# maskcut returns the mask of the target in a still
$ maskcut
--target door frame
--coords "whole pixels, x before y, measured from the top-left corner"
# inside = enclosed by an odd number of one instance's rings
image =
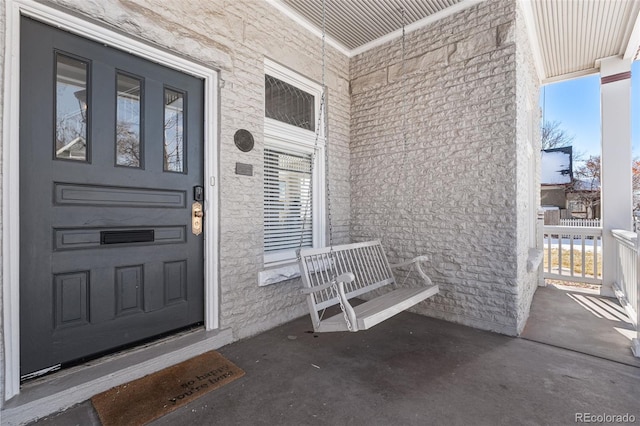
[[[19,156],[20,18],[25,16],[112,47],[204,80],[204,176],[206,220],[204,230],[204,312],[205,329],[210,330],[219,328],[219,277],[218,273],[219,255],[219,209],[218,170],[219,70],[189,60],[63,11],[29,0],[6,0],[5,55],[3,90],[4,96],[2,128],[2,226],[2,309],[3,321],[2,326],[4,358],[4,401],[20,393],[20,325],[19,321],[20,267],[19,249],[20,245],[19,224]]]

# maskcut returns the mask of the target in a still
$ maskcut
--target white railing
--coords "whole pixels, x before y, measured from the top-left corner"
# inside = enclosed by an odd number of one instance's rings
[[[560,219],[560,226],[583,227],[581,226],[594,227],[601,227],[600,219],[589,219],[571,218],[569,219]]]
[[[620,230],[612,230],[612,234],[616,243],[616,271],[614,289],[616,295],[636,329],[636,338],[633,339],[632,346],[633,353],[636,357],[640,357],[640,336],[638,335],[640,320],[640,298],[639,291],[640,283],[639,279],[640,252],[638,243],[638,236],[635,232]]]
[[[576,227],[562,226],[545,226],[543,228],[543,252],[544,278],[578,282],[600,285],[602,284],[602,228],[581,226]]]

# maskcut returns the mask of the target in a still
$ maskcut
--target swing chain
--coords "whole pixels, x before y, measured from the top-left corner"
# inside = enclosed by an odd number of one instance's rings
[[[330,173],[329,148],[329,133],[326,92],[327,92],[326,77],[326,0],[322,0],[322,49],[321,53],[322,63],[321,67],[322,73],[322,92],[320,100],[320,104],[315,136],[314,147],[311,157],[311,171],[312,177],[316,161],[317,154],[319,147],[319,142],[321,129],[323,130],[324,142],[325,178],[325,183],[327,214],[329,241],[329,265],[326,267],[331,271],[330,275],[331,279],[332,288],[338,298],[340,307],[343,313],[348,330],[352,331],[353,328],[339,293],[337,282],[337,264],[333,247],[333,234],[332,217],[331,194],[329,180]],[[305,230],[311,205],[311,197],[309,197],[304,213],[301,229],[299,243],[299,248],[297,251],[297,259],[299,263],[301,259],[300,250],[303,246]]]
[[[326,21],[325,0],[322,1],[322,49],[321,53],[322,89],[314,143],[311,159],[311,173],[313,179],[313,173],[316,162],[317,154],[319,148],[320,130],[324,129],[325,161],[325,174],[327,201],[327,215],[329,230],[329,239],[331,250],[330,258],[333,260],[333,255],[332,218],[329,183],[328,179],[329,175],[328,134],[327,116],[326,107],[326,83],[325,70],[326,66],[325,62],[326,54]],[[304,241],[304,233],[307,223],[308,217],[308,213],[311,209],[311,201],[312,197],[309,197],[304,212],[299,242],[299,249],[301,249]],[[301,261],[300,252],[298,251],[296,260]],[[314,184],[310,184],[312,189]]]
[[[339,305],[344,317],[348,330],[352,331],[353,327],[349,319],[339,291],[336,279],[337,277],[337,264],[333,247],[334,246],[333,239],[332,211],[330,183],[329,179],[330,173],[329,142],[329,131],[326,92],[327,94],[326,75],[326,0],[322,0],[322,7],[322,93],[320,113],[323,120],[323,130],[325,142],[324,152],[325,156],[325,178],[326,194],[327,216],[329,240],[329,262],[334,265],[328,265],[331,269],[331,277],[332,287],[339,300]]]
[[[402,114],[403,116],[402,121],[403,143],[403,151],[406,152],[407,140],[407,128],[406,124],[407,108],[407,81],[405,68],[406,42],[406,11],[403,7],[401,10],[402,22],[402,47],[401,54],[402,52],[401,62],[402,84]]]
[[[312,177],[318,149],[319,134],[319,130],[321,125],[322,116],[322,112],[324,107],[325,100],[324,99],[324,90],[321,96],[320,107],[320,113],[318,117],[318,123],[317,123],[314,147],[311,157],[311,165],[310,169]],[[308,217],[308,213],[311,209],[311,205],[312,195],[307,200],[306,205],[304,211],[304,215],[302,219],[302,223],[299,241],[299,249],[301,249],[303,245],[304,239],[304,233],[307,223]],[[297,260],[300,261],[301,260],[300,251],[301,250],[297,250]],[[314,186],[310,183],[311,188]]]
[[[333,239],[333,228],[330,181],[329,134],[327,103],[326,95],[327,91],[326,80],[326,36],[325,32],[326,24],[326,0],[323,0],[322,21],[322,86],[323,90],[322,101],[321,114],[323,118],[323,126],[325,142],[324,152],[325,156],[325,178],[326,194],[327,216],[329,240],[329,248],[330,246],[329,257],[330,261],[336,268],[337,266],[333,248],[334,244]],[[334,280],[337,275],[337,271],[333,268],[332,279]],[[341,307],[346,319],[346,313],[341,302]],[[349,323],[348,318],[346,323]]]

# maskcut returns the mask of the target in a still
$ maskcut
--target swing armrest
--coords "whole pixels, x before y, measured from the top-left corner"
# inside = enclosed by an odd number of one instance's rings
[[[395,269],[404,267],[409,266],[419,261],[423,262],[427,262],[428,260],[427,256],[423,255],[414,258],[408,261],[403,262],[396,264],[392,264],[389,266],[393,269]]]
[[[433,284],[430,278],[426,274],[421,267],[421,263],[426,263],[428,260],[427,256],[422,255],[416,257],[411,260],[395,264],[390,265],[391,269],[396,269],[415,265],[416,270],[424,282],[425,286],[432,286]]]
[[[327,289],[333,286],[333,281],[329,281],[319,286],[316,286],[312,288],[304,288],[300,291],[304,294],[309,294]],[[356,279],[353,273],[348,272],[337,276],[335,280],[340,288],[341,283],[343,288],[345,282],[352,282]]]
[[[358,331],[358,325],[357,325],[355,312],[348,300],[346,296],[344,287],[345,283],[352,282],[355,280],[355,274],[348,272],[338,276],[333,280],[312,288],[303,288],[301,292],[307,295],[333,287],[335,282],[337,289],[337,296],[340,301],[341,308],[348,319],[351,325],[350,331]]]

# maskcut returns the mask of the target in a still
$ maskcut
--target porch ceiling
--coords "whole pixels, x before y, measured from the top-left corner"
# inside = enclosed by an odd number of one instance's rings
[[[402,21],[402,8],[405,10],[406,31],[411,31],[476,4],[485,0],[326,0],[325,18],[327,42],[349,56],[353,56],[401,35]],[[322,26],[322,1],[298,0],[267,0],[273,5],[318,34]]]
[[[598,59],[621,55],[626,59],[635,60],[640,42],[640,30],[639,26],[640,0],[553,0],[522,0],[530,36],[534,41],[534,50],[539,74],[545,83],[585,75],[599,71]]]
[[[551,82],[598,72],[598,59],[614,56],[623,56],[627,59],[635,60],[640,46],[640,0],[519,0],[523,9],[541,82]],[[343,1],[327,0],[326,13],[326,28],[327,42],[349,56],[353,56],[401,35],[403,7],[406,12],[406,31],[410,32],[464,9],[475,5],[485,0],[357,0]],[[268,0],[271,4],[319,35],[322,27],[322,2],[305,0]]]

